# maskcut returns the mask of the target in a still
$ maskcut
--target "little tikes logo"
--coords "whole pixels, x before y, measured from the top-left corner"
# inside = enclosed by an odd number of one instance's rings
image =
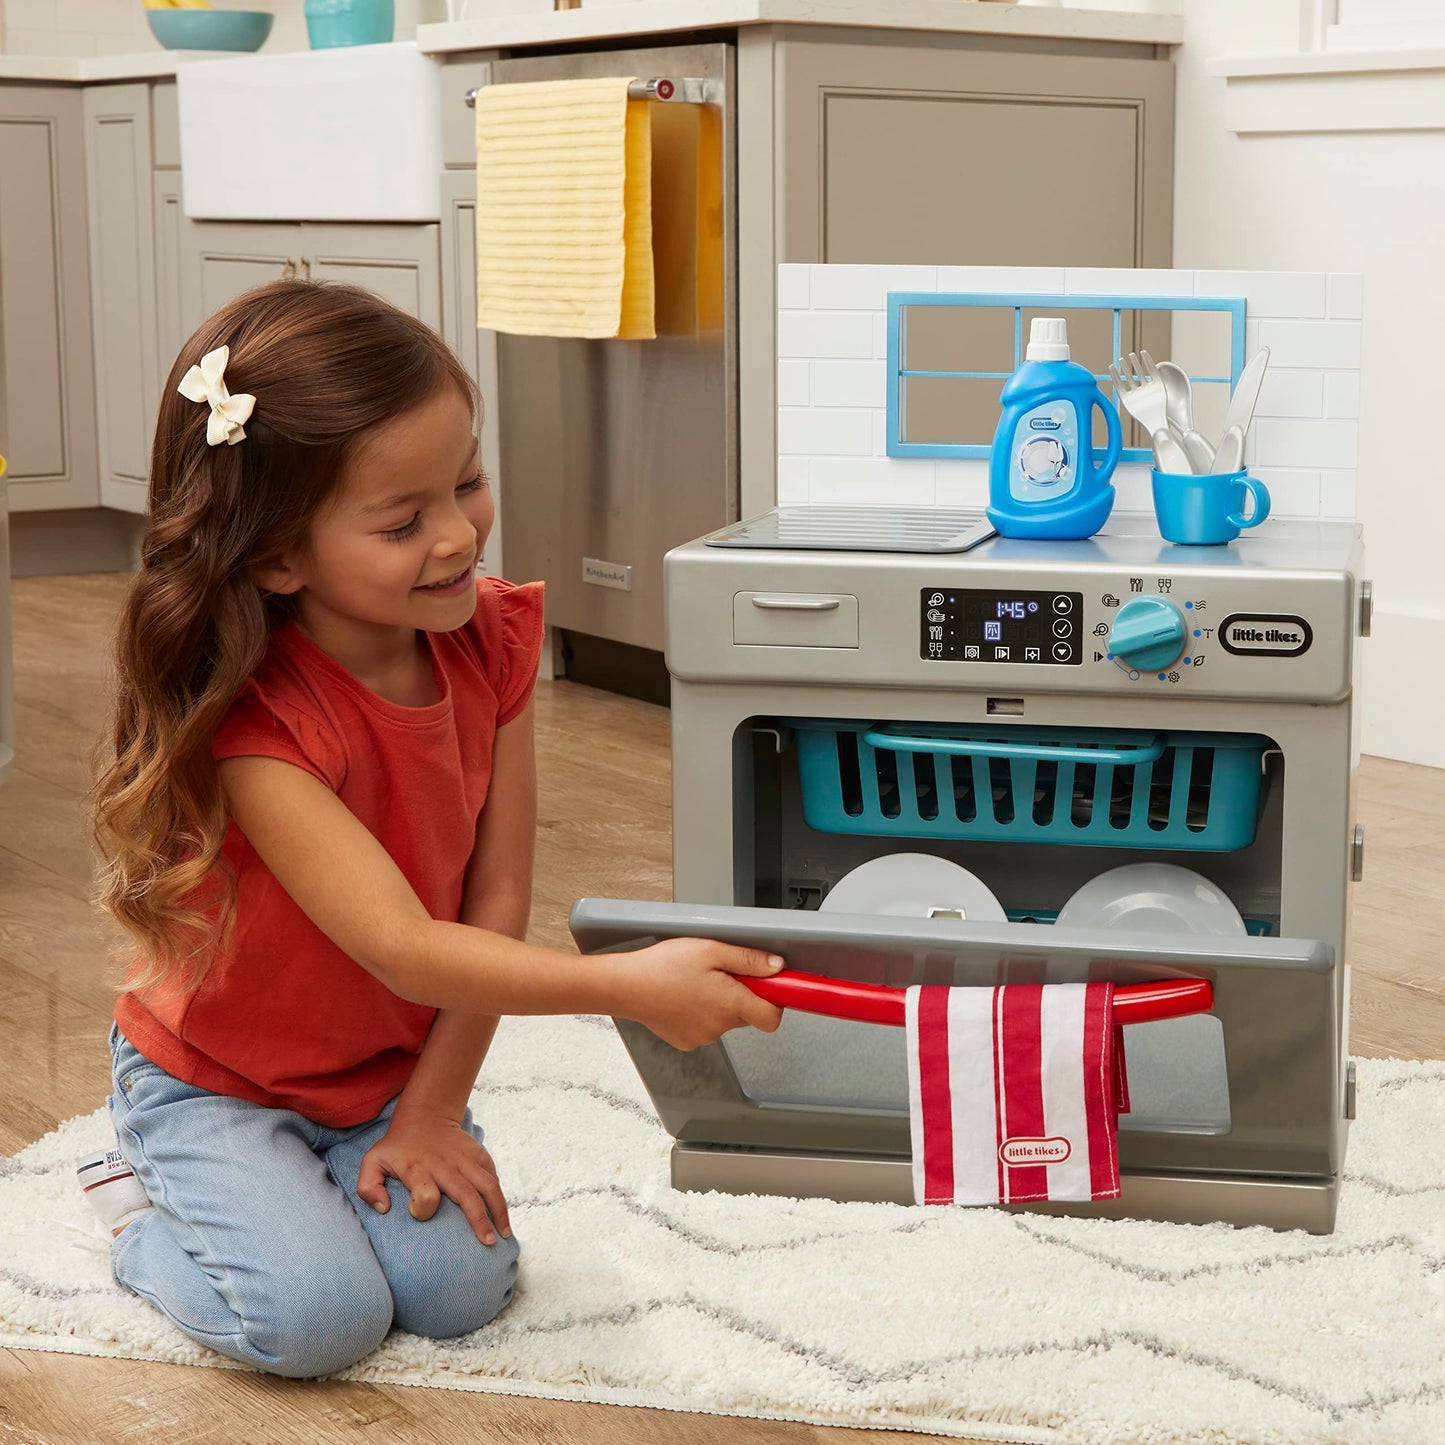
[[[1050,417],[1035,417],[1030,419],[1029,424],[1030,429],[1037,431],[1056,431],[1060,429],[1061,423],[1057,420]]]
[[[1219,640],[1227,652],[1240,656],[1298,657],[1309,649],[1313,639],[1312,629],[1304,618],[1294,614],[1256,613],[1236,613],[1225,618],[1219,626]]]
[[[1000,1146],[998,1152],[1000,1160],[1008,1166],[1059,1164],[1071,1156],[1071,1145],[1067,1138],[1060,1136],[1043,1138],[1021,1136],[1008,1138]]]

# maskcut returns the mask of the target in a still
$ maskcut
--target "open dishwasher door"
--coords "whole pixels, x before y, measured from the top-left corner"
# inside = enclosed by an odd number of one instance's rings
[[[1172,1018],[1120,1008],[1134,1110],[1120,1120],[1121,1197],[1092,1203],[1006,1206],[1041,1211],[1332,1231],[1344,1148],[1346,1091],[1340,1070],[1335,953],[1322,941],[1145,933],[1040,925],[583,899],[572,908],[571,929],[583,953],[625,951],[670,938],[702,936],[783,955],[788,972],[872,987],[836,990],[873,999],[851,1018],[820,1017],[789,1007],[776,1034],[741,1028],[702,1050],[679,1052],[633,1021],[616,1024],[663,1124],[673,1136],[672,1181],[676,1188],[913,1203],[904,1030],[860,1018],[890,1014],[884,992],[916,983],[975,986],[1113,981],[1121,1001],[1145,985],[1153,995],[1198,993],[1208,983],[1211,1011]]]

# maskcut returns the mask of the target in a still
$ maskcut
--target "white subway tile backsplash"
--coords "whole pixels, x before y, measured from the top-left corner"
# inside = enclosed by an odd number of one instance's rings
[[[810,307],[810,266],[801,264],[782,264],[778,267],[777,290],[777,303],[780,310],[800,309],[805,310]]]
[[[871,412],[840,410],[820,411],[798,408],[780,408],[778,415],[778,442],[780,455],[831,456],[871,456],[873,449],[873,417]]]
[[[810,459],[806,457],[779,457],[777,465],[777,500],[780,505],[791,505],[806,504],[809,500]]]
[[[1361,357],[1361,331],[1359,322],[1273,319],[1259,321],[1257,329],[1258,344],[1271,349],[1270,367],[1318,367],[1326,369],[1358,370]]]
[[[1320,474],[1320,515],[1327,518],[1344,519],[1355,519],[1357,507],[1357,475],[1354,469],[1323,469]]]
[[[1338,464],[1342,458],[1353,458],[1356,454],[1358,423],[1350,421],[1309,420],[1257,418],[1251,431],[1249,444],[1252,460],[1261,466],[1318,468]]]
[[[1113,294],[1140,296],[1186,296],[1194,294],[1193,273],[1189,271],[1152,269],[1067,268],[1065,274],[1065,294]]]
[[[811,405],[818,407],[879,407],[884,403],[887,368],[881,361],[847,361],[815,360],[810,365],[811,386],[810,395]]]
[[[1251,468],[1251,474],[1266,486],[1270,495],[1271,516],[1312,517],[1320,515],[1321,473],[1317,470],[1298,468],[1278,468],[1261,466]]]
[[[1359,417],[1360,397],[1360,372],[1337,371],[1325,373],[1324,392],[1324,416],[1334,419],[1354,419]]]
[[[962,459],[957,461],[939,462],[936,468],[936,506],[943,507],[981,508],[987,505],[989,497],[989,464],[983,460]]]
[[[779,313],[777,329],[779,357],[784,358],[846,358],[869,359],[873,356],[874,317],[867,313],[844,313],[795,311]]]
[[[939,266],[937,270],[937,289],[941,292],[964,294],[979,292],[999,293],[1065,294],[1065,272],[1064,268],[963,266]]]
[[[1324,373],[1316,371],[1293,371],[1270,367],[1266,372],[1257,404],[1256,415],[1289,418],[1318,418],[1324,415]]]
[[[810,371],[814,363],[801,359],[784,358],[778,361],[777,404],[781,407],[807,407],[810,403]]]
[[[1147,465],[1127,464],[1117,467],[1112,481],[1116,495],[1115,510],[1121,512],[1153,512],[1151,471]]]
[[[1325,316],[1326,277],[1320,273],[1218,271],[1196,272],[1195,294],[1201,296],[1242,296],[1246,299],[1248,315],[1254,319],[1277,318],[1317,318]]]
[[[937,268],[930,266],[881,266],[832,264],[812,266],[811,271],[811,306],[816,310],[874,310],[886,308],[888,291],[935,291],[937,287]]]
[[[1328,316],[1337,319],[1358,319],[1362,317],[1363,303],[1363,276],[1358,273],[1332,273],[1328,278]]]
[[[880,360],[886,360],[888,353],[888,318],[886,310],[877,314],[874,318],[873,343],[873,357]]]
[[[936,506],[934,462],[930,459],[894,458],[863,459],[820,458],[813,459],[811,469],[810,500],[815,503],[846,505]]]

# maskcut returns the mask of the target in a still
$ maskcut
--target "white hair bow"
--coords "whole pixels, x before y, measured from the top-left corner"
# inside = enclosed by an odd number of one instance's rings
[[[222,346],[203,356],[199,365],[193,365],[182,378],[176,390],[192,401],[209,403],[211,409],[207,429],[207,443],[212,446],[223,444],[233,445],[245,438],[243,423],[251,417],[255,402],[254,396],[247,394],[230,395],[223,381],[224,369],[229,358],[229,346]]]

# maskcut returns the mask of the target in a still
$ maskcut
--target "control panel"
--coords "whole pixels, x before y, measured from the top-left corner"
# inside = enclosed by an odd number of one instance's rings
[[[1314,650],[1315,632],[1296,593],[1293,607],[1275,605],[1253,584],[1244,592],[1234,579],[1207,579],[1103,574],[1093,588],[1074,590],[1067,586],[981,587],[936,586],[920,588],[920,657],[927,662],[1021,666],[1058,676],[1061,669],[1088,683],[1172,689],[1183,684],[1210,689],[1210,678],[1222,668],[1239,678],[1239,662],[1277,674],[1276,663],[1293,663]],[[1297,665],[1285,670],[1298,676]]]
[[[1079,666],[1084,659],[1080,632],[1084,597],[1079,591],[1023,591],[988,589],[924,588],[921,595],[921,635],[920,656],[926,660],[1062,666]]]

